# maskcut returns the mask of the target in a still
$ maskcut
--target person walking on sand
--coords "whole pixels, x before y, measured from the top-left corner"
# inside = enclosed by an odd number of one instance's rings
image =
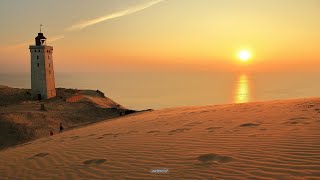
[[[64,129],[62,125],[62,123],[60,123],[60,133],[62,133]]]

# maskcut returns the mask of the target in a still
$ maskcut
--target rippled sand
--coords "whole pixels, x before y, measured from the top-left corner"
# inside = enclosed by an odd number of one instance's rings
[[[55,179],[122,179],[126,178],[147,179],[204,179],[208,178],[217,179],[315,179],[320,178],[320,99],[299,99],[301,100],[275,101],[257,103],[224,105],[197,107],[173,108],[141,113],[120,118],[69,131],[47,138],[40,139],[20,146],[0,151],[0,178]],[[157,169],[167,169],[167,173],[150,173]]]

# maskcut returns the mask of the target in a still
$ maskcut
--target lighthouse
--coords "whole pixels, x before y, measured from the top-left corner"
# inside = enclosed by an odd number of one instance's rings
[[[51,46],[47,46],[46,43],[46,39],[41,31],[41,25],[40,27],[40,31],[35,39],[35,45],[30,45],[29,47],[31,55],[31,94],[34,99],[41,100],[52,98],[56,96],[55,81],[53,63],[53,57],[52,55],[53,51],[53,47]]]

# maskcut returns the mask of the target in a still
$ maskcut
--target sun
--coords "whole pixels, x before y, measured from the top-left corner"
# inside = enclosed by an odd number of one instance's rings
[[[238,58],[242,61],[244,62],[249,61],[252,56],[251,52],[248,50],[241,50],[238,54]]]

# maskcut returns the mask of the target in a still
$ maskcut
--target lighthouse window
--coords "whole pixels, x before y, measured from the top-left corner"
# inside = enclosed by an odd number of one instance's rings
[[[39,59],[39,56],[37,54],[37,59]]]
[[[50,56],[48,56],[48,59],[50,59]]]
[[[51,71],[49,69],[49,74],[51,74]]]
[[[37,67],[39,67],[39,63],[37,63]]]
[[[50,68],[50,64],[49,62],[49,66]]]
[[[36,53],[36,50],[35,51]]]
[[[37,51],[40,52],[40,50]]]

